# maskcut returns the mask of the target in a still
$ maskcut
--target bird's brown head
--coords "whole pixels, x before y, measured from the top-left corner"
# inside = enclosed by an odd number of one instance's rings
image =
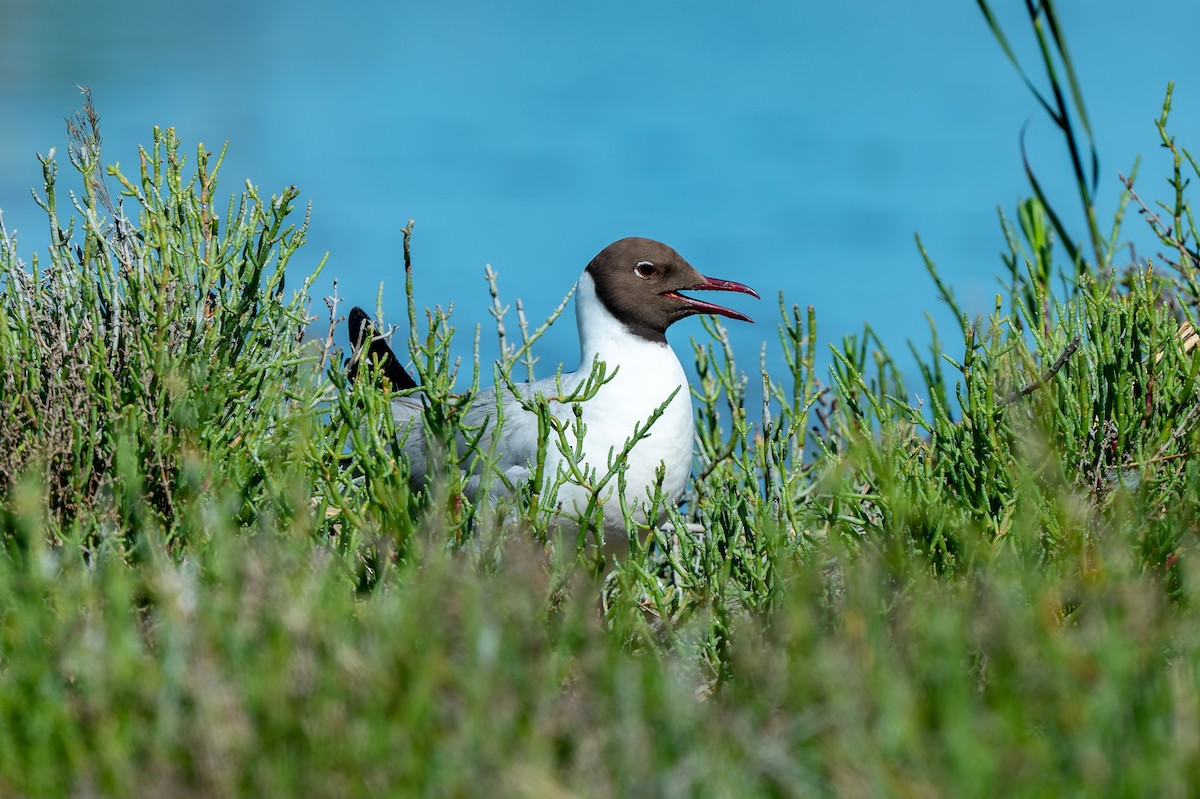
[[[675,322],[693,314],[715,314],[749,322],[753,320],[740,312],[684,295],[679,292],[709,290],[739,292],[759,298],[758,293],[743,284],[704,276],[671,247],[651,239],[631,237],[614,242],[596,255],[586,268],[594,283],[597,296],[608,312],[636,335],[652,341],[665,342],[665,330]]]

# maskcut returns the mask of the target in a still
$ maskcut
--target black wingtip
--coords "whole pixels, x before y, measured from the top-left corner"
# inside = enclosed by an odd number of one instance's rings
[[[405,370],[386,341],[375,337],[373,322],[364,310],[356,306],[349,312],[348,325],[352,352],[358,353],[367,341],[367,350],[364,356],[370,358],[378,364],[382,375],[396,391],[416,388],[417,384]],[[357,377],[357,373],[365,357],[361,355],[349,370],[348,377],[352,383]]]
[[[348,319],[348,325],[350,336],[352,349],[356,351],[361,347],[364,336],[368,333],[369,317],[361,307],[355,306],[350,311]]]

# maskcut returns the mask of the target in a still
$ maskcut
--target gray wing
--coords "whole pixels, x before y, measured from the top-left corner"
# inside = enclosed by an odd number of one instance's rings
[[[530,466],[537,454],[537,420],[535,415],[523,409],[507,388],[500,397],[501,406],[497,407],[497,393],[495,387],[478,392],[466,413],[465,424],[473,432],[460,434],[458,441],[460,458],[478,435],[475,453],[466,456],[463,465],[472,471],[467,484],[467,495],[474,500],[484,480],[482,473],[485,463],[490,462],[497,473],[503,475],[514,489],[530,475]],[[422,399],[418,394],[392,399],[391,410],[410,465],[410,479],[416,485],[423,485],[427,477],[428,459],[422,417]],[[532,396],[537,390],[554,391],[553,381],[539,381],[535,383],[518,385],[517,389],[523,396]],[[488,491],[491,495],[509,494],[505,481],[489,474]],[[501,414],[504,422],[497,429],[496,420]]]

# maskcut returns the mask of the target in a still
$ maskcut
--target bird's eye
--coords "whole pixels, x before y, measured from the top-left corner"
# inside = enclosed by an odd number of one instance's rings
[[[646,261],[641,261],[635,266],[634,271],[637,276],[643,279],[650,279],[658,274],[658,269],[653,263]]]

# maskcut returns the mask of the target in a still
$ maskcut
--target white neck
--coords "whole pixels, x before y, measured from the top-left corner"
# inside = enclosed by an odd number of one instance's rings
[[[576,378],[582,379],[589,374],[594,358],[607,364],[611,377],[581,409],[587,429],[587,464],[602,473],[609,467],[609,454],[622,451],[637,425],[644,423],[672,397],[647,438],[638,443],[628,462],[626,499],[630,508],[645,502],[645,489],[655,483],[660,463],[667,467],[663,487],[674,501],[684,492],[691,466],[694,431],[691,397],[683,367],[666,341],[656,343],[631,333],[604,306],[596,294],[594,280],[585,271],[576,289],[576,309],[580,340],[581,362]],[[606,499],[606,522],[623,523],[618,500]],[[586,504],[586,495],[572,496],[569,489],[558,497],[568,507]]]
[[[665,355],[674,359],[674,354],[665,342],[659,343],[649,341],[632,333],[610,313],[597,296],[593,278],[585,271],[579,280],[576,292],[576,312],[580,345],[580,371],[587,371],[593,359],[598,358],[613,365],[632,358],[661,357]]]

